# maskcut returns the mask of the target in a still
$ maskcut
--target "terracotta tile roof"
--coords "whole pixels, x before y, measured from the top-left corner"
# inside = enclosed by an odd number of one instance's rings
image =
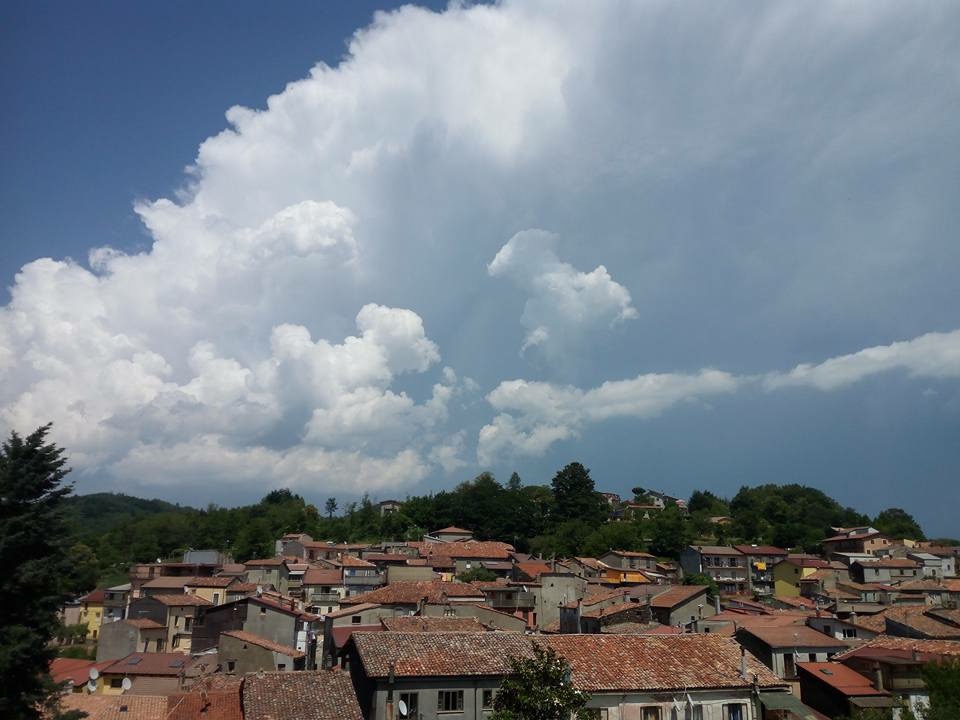
[[[451,534],[472,534],[472,531],[454,526],[450,526],[434,531],[434,535],[442,533]]]
[[[789,605],[793,607],[816,610],[816,602],[808,598],[797,596],[774,596],[775,600],[781,603]]]
[[[858,534],[841,534],[826,538],[821,542],[825,543],[830,542],[836,542],[846,540],[854,540],[865,539],[880,536],[880,532],[874,531],[875,532],[870,532]]]
[[[349,616],[370,609],[381,607],[381,605],[374,603],[361,603],[354,605],[347,605],[336,611],[330,612],[325,614],[325,617],[334,619]]]
[[[333,627],[331,631],[334,648],[343,648],[354,633],[381,632],[386,631],[382,624],[376,625],[352,625]]]
[[[221,575],[226,574],[241,574],[245,572],[245,568],[244,564],[240,563],[227,563],[222,566],[221,571]]]
[[[953,609],[938,607],[934,607],[927,611],[927,615],[954,625],[960,627],[960,609]]]
[[[342,570],[331,570],[316,568],[310,568],[305,572],[302,585],[319,585],[323,586],[338,585],[342,584]]]
[[[866,560],[859,560],[854,563],[860,566],[866,568],[915,569],[920,566],[916,561],[905,558],[881,558],[879,559],[870,561]]]
[[[152,596],[154,600],[171,607],[192,606],[209,606],[214,604],[212,602],[200,596],[187,594],[160,594]]]
[[[785,684],[751,655],[747,654],[749,681],[740,677],[741,648],[731,639],[702,634],[632,635],[607,635],[554,635],[542,639],[571,664],[573,686],[588,692],[670,691],[697,688],[750,688],[755,674],[760,687],[780,687]]]
[[[895,586],[895,589],[899,591],[939,592],[943,592],[947,589],[943,585],[935,581],[928,579],[918,579],[916,580],[904,581]]]
[[[295,648],[271,641],[256,634],[244,631],[237,630],[235,631],[223,631],[220,636],[228,636],[247,643],[295,658],[300,658],[306,655]]]
[[[247,675],[243,687],[243,704],[245,720],[362,720],[362,715],[350,677],[347,672],[327,671],[282,672]]]
[[[83,693],[72,693],[61,696],[62,710],[78,710],[86,713],[86,720],[166,720],[167,708],[167,697],[147,695],[90,695]]]
[[[367,553],[363,559],[374,563],[379,562],[387,563],[394,562],[401,564],[405,564],[409,558],[405,555],[397,553]]]
[[[202,578],[192,577],[162,576],[153,579],[143,585],[142,588],[147,590],[156,589],[160,590],[167,589],[182,589],[189,584]]]
[[[679,634],[684,633],[682,629],[675,626],[662,625],[658,623],[651,623],[647,624],[627,621],[606,625],[601,628],[601,633],[608,634],[650,634],[654,635],[665,634]]]
[[[538,561],[526,561],[516,563],[516,568],[529,577],[534,579],[538,577],[543,573],[547,572],[551,572],[551,567],[546,563]]]
[[[143,630],[152,629],[165,629],[166,626],[154,620],[147,618],[127,618],[120,621]]]
[[[340,565],[345,568],[359,568],[376,569],[376,565],[373,563],[351,555],[343,555],[339,561]]]
[[[639,602],[632,602],[628,601],[587,611],[582,613],[582,617],[596,618],[605,617],[624,612],[639,610],[642,606]]]
[[[430,543],[421,543],[419,548],[420,554],[426,557],[438,556],[459,559],[499,559],[504,560],[509,559],[514,550],[513,546],[506,543],[491,541],[480,541],[471,540],[467,541]]]
[[[113,660],[102,661],[98,663],[92,660],[57,657],[51,662],[49,672],[54,681],[59,685],[69,681],[78,686],[84,684],[88,681],[90,668],[95,668],[99,671],[113,663]]]
[[[698,586],[696,585],[684,586],[670,586],[666,591],[652,595],[650,602],[651,606],[657,608],[671,608],[683,603],[709,589],[705,586]]]
[[[881,612],[873,615],[858,615],[855,622],[851,619],[851,623],[877,633],[884,633],[886,626],[886,619],[885,612]]]
[[[629,590],[624,588],[618,588],[610,590],[600,590],[592,593],[583,598],[580,602],[581,606],[584,608],[600,603],[629,595]],[[567,603],[564,607],[569,608],[575,608],[579,602],[575,600]]]
[[[785,556],[788,554],[786,550],[772,545],[756,545],[743,544],[732,546],[737,550],[745,555],[766,556],[780,555]]]
[[[817,648],[838,648],[842,649],[848,647],[849,643],[826,635],[806,626],[798,625],[781,626],[761,625],[750,625],[750,627],[742,628],[737,633],[749,633],[772,648],[812,647]]]
[[[461,598],[484,598],[483,592],[468,583],[436,581],[413,581],[411,582],[395,582],[373,591],[342,599],[340,603],[344,605],[351,604],[369,603],[386,604],[407,604],[414,605],[425,598],[432,603],[440,603],[446,599]]]
[[[172,693],[168,696],[166,720],[243,720],[241,701],[241,691],[243,676],[222,674],[215,674],[198,679],[191,687],[189,692]]]
[[[244,566],[248,568],[253,567],[269,567],[285,565],[286,561],[282,558],[267,558],[265,559],[258,559],[247,561]]]
[[[320,616],[297,609],[295,603],[292,599],[285,599],[286,601],[282,602],[277,599],[260,596],[249,596],[244,600],[263,605],[287,614],[295,615],[301,620],[309,622],[319,620]]]
[[[375,635],[357,634],[351,638],[367,675],[374,678],[386,678],[392,663],[397,677],[482,676],[500,676],[510,672],[509,657],[532,657],[532,651],[529,640],[524,634],[492,631],[483,633],[471,632],[388,632]]]
[[[888,696],[889,693],[875,688],[870,679],[843,664],[836,662],[807,662],[803,663],[797,663],[797,667],[822,683],[826,684],[846,696]]]
[[[382,618],[381,623],[386,630],[394,632],[484,632],[487,628],[474,617],[432,617],[410,616],[400,616],[391,618]]]
[[[824,559],[810,556],[798,555],[788,555],[785,561],[800,567],[830,568],[830,563]]]
[[[892,657],[910,658],[915,650],[920,656],[919,660],[927,660],[933,657],[960,657],[960,641],[919,639],[898,637],[882,634],[860,645],[835,656],[836,661],[852,657],[876,657],[885,653]]]
[[[889,608],[885,614],[888,622],[887,629],[889,629],[889,620],[901,625],[930,639],[943,639],[960,640],[960,629],[927,613],[929,608],[925,606],[914,607],[906,606]]]
[[[133,653],[119,660],[115,661],[102,670],[104,674],[114,674],[160,676],[178,676],[194,663],[189,655],[178,653],[151,653]]]
[[[240,582],[228,588],[231,593],[248,593],[255,592],[258,587],[264,587],[257,583],[252,583]],[[272,587],[272,585],[268,585],[267,587]]]
[[[216,576],[212,577],[203,577],[193,578],[184,585],[188,587],[213,588],[223,588],[237,582],[237,578],[233,576]]]
[[[79,598],[79,602],[84,603],[92,603],[90,604],[102,603],[106,598],[105,590],[98,588]]]
[[[602,562],[595,558],[580,557],[576,557],[575,560],[584,566],[589,567],[596,570],[601,570],[601,565],[605,565]]]

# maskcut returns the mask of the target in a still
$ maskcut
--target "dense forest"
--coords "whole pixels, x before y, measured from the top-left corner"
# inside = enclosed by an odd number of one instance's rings
[[[272,555],[274,540],[285,532],[304,531],[315,538],[343,542],[419,539],[426,531],[450,525],[470,528],[478,538],[507,541],[520,550],[551,556],[595,556],[611,548],[648,551],[662,557],[675,558],[685,545],[695,541],[716,543],[755,542],[814,551],[831,526],[872,525],[894,536],[923,537],[922,529],[906,511],[892,507],[873,518],[843,506],[818,489],[797,485],[744,487],[729,500],[702,489],[694,492],[688,502],[688,514],[672,506],[648,518],[606,523],[611,508],[596,490],[588,469],[574,462],[557,473],[549,485],[525,485],[515,472],[504,485],[486,472],[449,490],[405,499],[399,512],[381,518],[377,505],[368,497],[340,506],[335,498],[327,499],[322,511],[289,490],[272,490],[257,504],[233,508],[210,507],[198,509],[116,494],[105,493],[67,498],[67,521],[72,533],[70,558],[89,586],[123,582],[130,563],[176,558],[187,548],[214,548],[226,551],[239,561]],[[647,497],[643,488],[635,488],[633,500],[644,501]],[[730,518],[721,524],[710,520],[719,516]]]

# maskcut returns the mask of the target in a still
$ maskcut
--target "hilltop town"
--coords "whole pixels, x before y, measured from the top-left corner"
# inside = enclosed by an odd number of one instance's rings
[[[453,525],[432,528],[415,538],[346,542],[292,528],[273,538],[269,551],[241,561],[222,549],[187,550],[175,558],[130,564],[127,582],[94,589],[62,608],[63,649],[95,648],[95,658],[61,657],[52,662],[51,675],[64,687],[64,706],[91,711],[126,709],[128,717],[251,720],[338,718],[488,718],[514,659],[532,658],[536,648],[551,648],[567,666],[572,687],[589,695],[588,708],[605,720],[688,718],[720,719],[854,717],[863,710],[893,714],[906,707],[916,712],[930,701],[923,668],[929,664],[960,657],[960,546],[889,533],[871,525],[825,527],[817,541],[790,548],[757,541],[774,523],[754,538],[739,538],[744,518],[709,512],[733,505],[700,491],[687,501],[658,490],[636,488],[632,499],[595,491],[587,470],[573,463],[554,478],[553,512],[592,513],[605,538],[627,538],[631,547],[611,546],[588,555],[535,552],[530,541],[478,537],[478,528]],[[427,498],[352,505],[346,514],[374,513],[379,529],[397,527],[409,536],[410,522]],[[460,487],[461,494],[494,481],[488,477]],[[334,501],[324,522],[333,527]]]

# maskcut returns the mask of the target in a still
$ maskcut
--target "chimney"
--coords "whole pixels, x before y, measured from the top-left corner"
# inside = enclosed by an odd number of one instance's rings
[[[747,668],[747,664],[746,651],[743,647],[741,649],[740,672],[741,678],[745,681],[749,679]]]
[[[879,662],[875,662],[873,665],[874,684],[875,690],[884,691],[882,674]]]
[[[718,615],[721,612],[719,595],[714,598],[715,611]]]

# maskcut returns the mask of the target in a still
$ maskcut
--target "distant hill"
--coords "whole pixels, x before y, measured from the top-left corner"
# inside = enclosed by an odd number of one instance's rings
[[[68,497],[64,502],[66,519],[72,533],[79,537],[101,535],[129,521],[168,512],[189,511],[194,509],[157,499],[144,499],[120,493],[94,493],[85,495],[76,495]]]

